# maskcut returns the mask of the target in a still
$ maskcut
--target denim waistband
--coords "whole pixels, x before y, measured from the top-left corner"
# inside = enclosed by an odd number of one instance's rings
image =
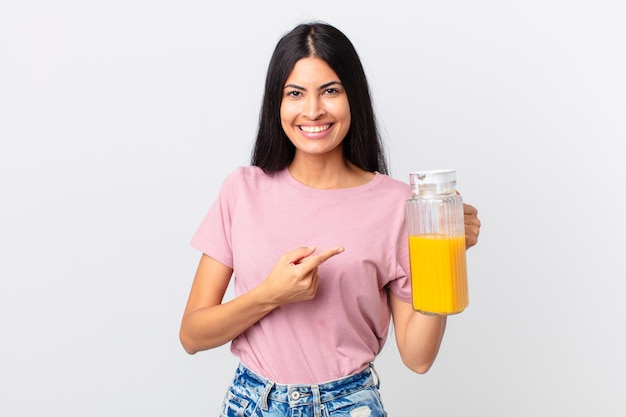
[[[258,393],[261,397],[260,407],[266,409],[268,400],[287,403],[292,407],[307,405],[318,405],[372,386],[378,387],[379,383],[378,376],[372,364],[362,371],[353,375],[324,383],[308,385],[302,384],[279,384],[262,377],[240,363],[235,374],[235,380],[248,388]]]

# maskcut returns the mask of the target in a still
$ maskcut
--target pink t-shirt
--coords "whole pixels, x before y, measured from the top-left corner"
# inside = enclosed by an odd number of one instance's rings
[[[323,190],[311,188],[298,182],[285,170],[269,175],[257,167],[241,167],[226,178],[217,198],[192,239],[192,246],[234,270],[236,295],[244,294],[256,286],[267,277],[281,255],[302,246],[316,246],[320,251],[335,246],[345,246],[345,252],[331,258],[319,267],[318,292],[313,300],[292,303],[280,306],[232,341],[231,350],[245,366],[267,378],[281,384],[312,384],[336,379],[362,371],[379,353],[387,338],[390,321],[387,289],[391,290],[402,300],[410,302],[409,258],[405,217],[405,201],[410,195],[410,188],[407,184],[378,173],[369,183],[354,188]]]

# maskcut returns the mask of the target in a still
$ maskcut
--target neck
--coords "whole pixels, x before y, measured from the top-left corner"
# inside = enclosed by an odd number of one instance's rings
[[[291,176],[299,182],[310,187],[320,189],[336,189],[353,187],[365,184],[374,177],[374,173],[362,170],[343,158],[342,154],[340,158],[317,158],[309,155],[308,157],[299,156],[297,152],[294,158],[288,168]]]

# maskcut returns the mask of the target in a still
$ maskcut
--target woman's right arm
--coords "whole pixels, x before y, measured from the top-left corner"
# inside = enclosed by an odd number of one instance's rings
[[[180,331],[180,340],[185,350],[191,354],[222,345],[233,339],[255,323],[274,308],[271,304],[261,303],[252,291],[223,304],[222,301],[232,275],[232,269],[203,254],[199,263],[192,286],[182,320]]]
[[[302,247],[281,256],[268,277],[257,287],[225,303],[222,302],[233,272],[230,268],[203,253],[198,266],[183,316],[179,336],[184,349],[190,354],[220,346],[234,339],[280,305],[291,302],[311,299],[316,295],[318,278],[317,267],[329,258],[344,251],[342,247],[332,248],[313,256],[315,248]]]

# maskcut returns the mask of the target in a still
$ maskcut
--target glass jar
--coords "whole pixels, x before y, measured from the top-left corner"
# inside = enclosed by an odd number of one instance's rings
[[[456,191],[456,172],[452,170],[436,170],[410,173],[410,184],[412,188],[412,195],[406,202],[406,215],[408,232],[412,298],[413,309],[424,313],[438,315],[449,315],[461,312],[469,305],[467,275],[463,204],[462,198]]]

